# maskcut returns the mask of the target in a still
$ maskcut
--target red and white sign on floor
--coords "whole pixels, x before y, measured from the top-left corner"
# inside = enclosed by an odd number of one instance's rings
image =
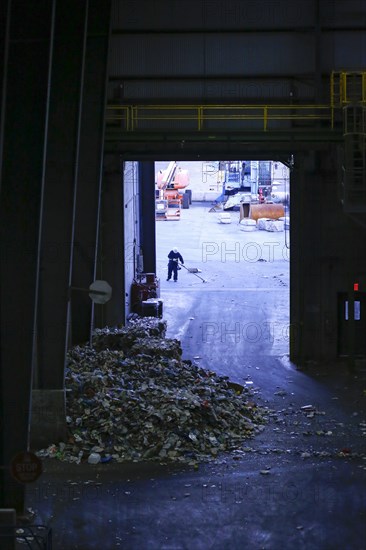
[[[42,473],[42,462],[34,453],[25,451],[27,452],[22,452],[13,457],[11,464],[11,472],[13,477],[18,481],[22,483],[30,483],[36,481]]]

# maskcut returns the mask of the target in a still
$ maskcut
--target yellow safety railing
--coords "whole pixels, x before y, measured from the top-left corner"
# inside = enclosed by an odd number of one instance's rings
[[[108,105],[106,117],[107,122],[118,123],[119,129],[129,132],[141,130],[167,130],[166,123],[181,122],[173,127],[178,130],[203,131],[217,131],[223,129],[223,121],[231,122],[230,130],[234,130],[233,123],[240,122],[238,129],[253,129],[247,124],[251,121],[259,121],[261,126],[255,125],[254,129],[264,132],[281,129],[294,130],[293,126],[282,124],[291,121],[322,121],[329,122],[329,129],[335,129],[335,115],[341,108],[351,105],[366,106],[366,71],[333,71],[330,76],[330,104],[317,104],[257,105],[253,104],[213,105]],[[343,117],[338,117],[339,122]]]
[[[366,71],[360,71],[333,71],[331,74],[331,85],[330,89],[331,97],[331,107],[341,107],[351,103],[366,105]]]
[[[330,128],[333,127],[334,121],[331,105],[217,105],[196,105],[108,105],[107,110],[106,121],[119,123],[125,131],[132,132],[138,130],[160,130],[165,128],[161,126],[162,122],[193,122],[189,130],[199,131],[221,129],[214,126],[211,122],[234,121],[244,123],[250,121],[260,121],[261,125],[257,129],[265,132],[270,130],[270,124],[274,121],[280,122],[297,121],[327,121]],[[155,126],[154,122],[160,122]],[[185,125],[182,129],[188,129]],[[207,125],[208,121],[212,124]]]
[[[355,105],[347,105],[344,109],[343,136],[354,134],[365,137],[366,135],[366,107]]]

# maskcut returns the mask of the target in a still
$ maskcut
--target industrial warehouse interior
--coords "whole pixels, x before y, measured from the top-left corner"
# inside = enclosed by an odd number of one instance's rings
[[[118,0],[5,0],[0,7],[1,110],[0,121],[0,319],[0,549],[87,550],[293,550],[363,550],[366,546],[366,32],[365,0]]]

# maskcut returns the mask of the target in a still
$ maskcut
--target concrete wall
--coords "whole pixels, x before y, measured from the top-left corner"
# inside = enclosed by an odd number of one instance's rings
[[[350,216],[343,211],[337,192],[338,174],[330,165],[336,166],[335,151],[330,151],[318,157],[312,152],[306,155],[296,157],[294,170],[291,177],[291,295],[290,304],[293,329],[292,356],[302,362],[310,360],[333,360],[337,359],[338,341],[338,323],[337,304],[339,292],[352,292],[353,282],[359,282],[361,290],[366,288],[366,260],[364,250],[366,239],[366,227],[362,216]]]
[[[140,202],[138,180],[138,163],[134,161],[125,161],[123,173],[124,213],[125,271],[125,310],[127,315],[130,310],[130,301],[131,285],[135,276],[140,248],[140,232],[139,228],[140,210]]]

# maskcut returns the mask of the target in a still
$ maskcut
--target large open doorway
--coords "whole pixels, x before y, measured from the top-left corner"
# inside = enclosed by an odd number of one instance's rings
[[[276,356],[287,360],[289,352],[290,210],[290,169],[280,162],[266,161],[216,161],[160,161],[155,163],[156,191],[156,241],[157,275],[160,281],[160,296],[163,303],[164,317],[168,323],[168,336],[181,339],[185,355],[206,367],[210,366],[222,374],[233,375],[233,362],[239,368],[238,362],[242,359],[242,366],[247,366],[259,356]],[[184,259],[175,284],[173,272],[168,280],[168,255],[176,247]],[[168,204],[175,191],[181,198],[178,211],[175,203]],[[175,169],[178,184],[174,185],[175,178],[170,173]],[[170,194],[161,191],[165,184]]]

